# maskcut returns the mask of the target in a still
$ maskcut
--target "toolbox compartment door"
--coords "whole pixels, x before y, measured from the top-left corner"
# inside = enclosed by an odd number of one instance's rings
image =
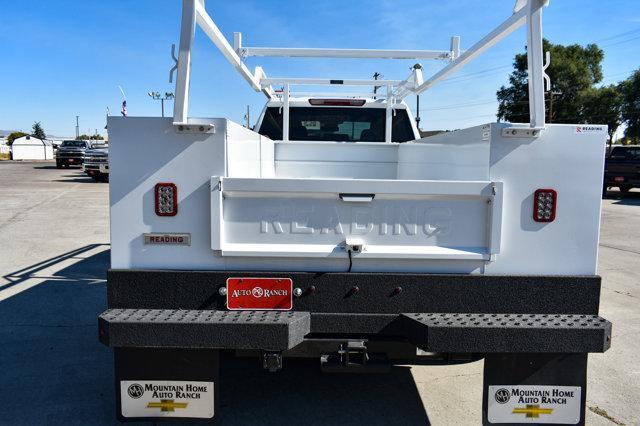
[[[223,256],[258,257],[345,257],[349,254],[345,244],[359,244],[362,248],[352,256],[364,258],[491,260],[491,256],[500,252],[503,187],[501,182],[477,181],[441,181],[345,179],[261,178],[234,178],[213,176],[211,182],[211,247]]]

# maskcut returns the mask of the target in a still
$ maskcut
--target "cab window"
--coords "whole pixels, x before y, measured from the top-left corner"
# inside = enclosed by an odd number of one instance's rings
[[[290,108],[290,140],[297,141],[332,141],[355,142],[384,142],[385,136],[385,109],[381,108],[298,107]],[[259,133],[273,140],[282,140],[282,118],[281,107],[268,107],[260,127]],[[415,139],[409,118],[406,110],[397,109],[392,122],[392,142],[404,142]]]

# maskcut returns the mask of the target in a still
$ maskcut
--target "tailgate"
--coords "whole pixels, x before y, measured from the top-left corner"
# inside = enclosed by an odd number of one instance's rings
[[[212,249],[220,251],[223,256],[268,257],[347,257],[345,244],[352,241],[362,244],[362,251],[353,256],[370,258],[490,260],[491,255],[499,253],[502,209],[502,183],[485,181],[424,181],[340,179],[252,178],[211,177],[211,231]]]

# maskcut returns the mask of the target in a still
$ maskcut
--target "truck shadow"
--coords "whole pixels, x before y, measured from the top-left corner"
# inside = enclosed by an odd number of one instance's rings
[[[70,170],[66,172],[70,174],[61,175],[59,179],[52,180],[53,182],[74,183],[96,183],[91,177],[87,175],[80,169],[76,170]]]
[[[5,396],[11,398],[12,404],[3,410],[0,423],[16,425],[25,424],[114,424],[112,407],[115,403],[112,381],[112,353],[97,342],[97,314],[106,307],[106,272],[109,262],[109,249],[103,245],[96,244],[80,248],[3,276],[9,283],[0,287],[0,295],[6,291],[16,291],[14,295],[0,301],[0,332],[2,368],[0,386]],[[51,274],[45,271],[75,259],[82,259]],[[86,256],[90,250],[95,254]]]
[[[415,425],[430,424],[409,367],[393,367],[389,373],[371,374],[322,373],[319,369],[319,359],[284,359],[282,372],[270,373],[261,370],[257,359],[236,359],[229,361],[224,359],[221,374],[221,403],[218,425],[280,425],[284,424],[327,425],[337,424],[346,425],[388,425],[392,424]]]
[[[57,167],[54,162],[54,164],[42,165],[32,167],[35,169],[57,169]]]
[[[119,424],[116,420],[112,351],[98,342],[97,317],[106,307],[106,271],[109,266],[110,251],[105,245],[89,245],[3,276],[10,283],[0,286],[0,296],[4,290],[20,291],[0,302],[0,332],[2,369],[0,387],[12,402],[4,407],[0,423],[16,425],[24,424],[107,425]],[[234,358],[223,363],[221,374],[219,425],[342,424],[346,425],[383,424],[424,425],[429,423],[409,367],[394,367],[390,373],[379,375],[345,374],[329,375],[319,372],[319,360],[284,360],[284,369],[278,373],[263,372],[257,360],[250,358]],[[46,270],[74,259],[79,261],[47,275]]]
[[[640,191],[633,190],[625,194],[620,192],[616,190],[609,190],[606,195],[602,199],[615,200],[612,204],[623,205],[640,205]]]

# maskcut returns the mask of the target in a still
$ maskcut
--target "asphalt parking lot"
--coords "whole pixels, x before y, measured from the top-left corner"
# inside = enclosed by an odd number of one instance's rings
[[[19,163],[4,161],[0,163],[0,371],[0,393],[3,399],[0,424],[88,424],[103,425],[116,424],[111,351],[98,342],[96,316],[106,308],[105,272],[109,264],[108,184],[95,183],[78,169],[56,169],[53,163]],[[221,425],[343,424],[463,425],[479,423],[481,406],[482,362],[453,366],[420,367],[400,366],[385,375],[321,375],[316,361],[287,362],[283,371],[276,374],[261,373],[251,361],[238,361],[222,374]],[[587,403],[587,423],[597,425],[640,424],[640,303],[640,192],[633,192],[623,199],[613,190],[604,202],[599,268],[603,279],[601,315],[613,322],[613,345],[607,353],[590,355]]]

